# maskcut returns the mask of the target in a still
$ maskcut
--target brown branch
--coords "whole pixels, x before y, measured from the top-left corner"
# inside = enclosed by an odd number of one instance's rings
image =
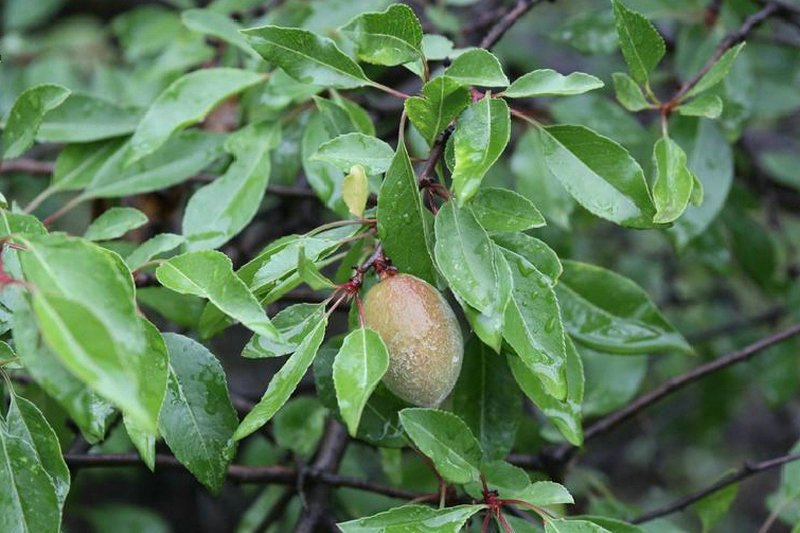
[[[494,46],[517,21],[534,6],[542,2],[542,0],[518,0],[515,5],[511,7],[501,15],[481,41],[479,46],[484,49],[488,49]]]
[[[773,469],[794,461],[800,460],[800,453],[795,453],[756,463],[747,462],[738,470],[722,477],[718,481],[703,489],[679,499],[665,506],[643,514],[630,521],[634,524],[640,524],[682,510],[705,497],[733,484],[759,473]]]
[[[25,173],[33,175],[50,175],[54,172],[55,166],[55,162],[33,160],[21,158],[5,161],[0,164],[0,174],[17,173]]]

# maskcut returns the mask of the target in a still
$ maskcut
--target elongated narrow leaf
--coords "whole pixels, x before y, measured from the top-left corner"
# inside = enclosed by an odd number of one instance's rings
[[[128,166],[141,158],[154,152],[165,143],[174,132],[201,120],[220,102],[264,80],[261,74],[244,70],[228,68],[209,68],[188,73],[175,81],[163,91],[146,112],[132,137],[125,163]]]
[[[565,398],[560,400],[549,394],[538,374],[534,372],[519,358],[512,355],[508,356],[509,365],[516,380],[522,390],[557,428],[566,439],[573,445],[580,446],[583,441],[583,436],[581,408],[584,394],[584,379],[583,368],[580,356],[572,342],[567,337],[566,348],[566,383],[567,393]]]
[[[414,275],[431,283],[435,281],[436,275],[429,250],[432,233],[430,215],[423,207],[416,176],[410,161],[405,145],[401,142],[386,175],[378,196],[377,220],[379,236],[386,252],[400,271]]]
[[[230,17],[220,13],[215,12],[210,9],[189,9],[181,13],[181,18],[184,25],[193,31],[215,37],[238,48],[253,57],[261,59],[261,56],[250,46],[245,38],[240,32],[240,26]]]
[[[460,115],[453,138],[455,165],[452,177],[453,187],[460,207],[476,194],[484,176],[501,155],[509,141],[510,135],[510,110],[503,99],[484,98],[470,106]]]
[[[51,479],[60,506],[62,509],[70,487],[70,475],[63,458],[60,444],[57,435],[37,406],[25,398],[15,395],[12,391],[10,406],[5,419],[6,427],[9,436],[21,439],[29,444],[33,450],[39,463]]]
[[[738,55],[744,47],[746,43],[742,42],[726,51],[714,65],[708,70],[694,87],[686,93],[686,99],[696,95],[713,87],[723,80],[729,73]]]
[[[202,345],[182,335],[168,333],[163,335],[169,354],[169,378],[166,396],[159,423],[160,431],[176,458],[190,470],[198,480],[213,492],[218,492],[223,485],[228,466],[234,455],[235,447],[232,437],[239,421],[229,399],[225,373],[217,358]]]
[[[355,165],[362,165],[367,173],[372,175],[384,173],[389,167],[392,161],[394,152],[388,144],[375,137],[357,133],[348,133],[337,137],[322,144],[312,159],[328,162],[336,166],[341,170],[347,171]]]
[[[337,524],[343,533],[381,533],[410,531],[445,533],[456,533],[462,530],[467,520],[473,515],[485,508],[481,503],[471,505],[461,505],[439,509],[420,505],[406,505],[394,508],[370,517],[362,518]]]
[[[277,357],[289,354],[295,351],[300,344],[311,332],[322,318],[324,313],[324,306],[320,304],[297,304],[286,308],[273,317],[272,322],[280,334],[281,341],[276,341],[268,337],[254,335],[245,347],[242,353],[242,357],[253,358]]]
[[[155,236],[144,242],[131,252],[125,259],[126,263],[132,272],[140,268],[149,261],[160,254],[172,251],[184,242],[184,236],[168,233],[164,233]]]
[[[410,121],[431,145],[439,135],[470,104],[470,93],[462,84],[455,80],[446,76],[440,76],[428,82],[422,88],[422,96],[415,96],[405,99],[404,107]]]
[[[542,141],[545,160],[550,170],[578,202],[595,215],[628,227],[643,228],[652,227],[655,210],[641,167],[621,145],[582,126],[563,125],[544,128]]]
[[[4,423],[0,422],[0,531],[11,533],[26,533],[31,532],[56,533],[60,531],[61,517],[58,496],[50,477],[40,462],[35,449],[30,443],[21,437],[10,434]]]
[[[140,118],[141,112],[137,109],[126,108],[109,101],[91,95],[74,93],[70,95],[65,102],[46,114],[36,136],[37,140],[44,142],[73,143],[85,143],[127,135],[135,130]]]
[[[231,260],[221,252],[211,251],[191,252],[170,259],[161,265],[156,271],[157,278],[162,285],[182,294],[189,294],[205,298],[226,314],[239,321],[254,332],[278,340],[279,334],[256,299],[244,283],[233,273]]]
[[[650,21],[640,14],[629,9],[618,0],[613,0],[612,3],[620,47],[632,77],[637,83],[642,84],[647,82],[650,73],[660,61],[665,52],[664,40]]]
[[[488,347],[474,337],[466,346],[463,366],[459,379],[453,392],[453,412],[467,423],[480,443],[487,459],[501,459],[511,451],[522,414],[522,395],[504,359],[497,354],[490,351]]]
[[[112,207],[94,220],[87,229],[84,237],[89,240],[97,241],[114,239],[120,237],[129,231],[140,227],[148,222],[147,216],[137,209],[128,207]]]
[[[687,167],[687,158],[685,153],[679,145],[667,136],[659,138],[654,145],[653,159],[656,172],[656,177],[653,187],[653,195],[656,212],[654,223],[669,223],[678,218],[684,211],[688,205],[692,194],[695,178]]]
[[[224,175],[196,191],[189,201],[185,209],[182,227],[187,243],[186,250],[193,251],[217,248],[244,229],[256,214],[261,204],[270,176],[270,159],[272,151],[280,143],[280,127],[273,123],[262,123],[252,125],[231,136],[225,143],[226,150],[235,158]]]
[[[404,429],[417,448],[433,462],[438,473],[449,482],[462,484],[478,480],[482,451],[480,445],[466,424],[459,418],[451,413],[434,409],[410,408],[400,412],[400,420]]]
[[[505,97],[516,98],[573,95],[580,94],[603,87],[604,83],[599,79],[591,75],[580,72],[574,72],[565,76],[551,69],[539,69],[526,74],[514,81],[503,94]]]
[[[374,331],[366,327],[362,327],[349,333],[336,356],[333,367],[333,378],[340,412],[351,435],[356,435],[363,410],[370,396],[388,368],[389,364],[389,353],[381,337]]]
[[[488,231],[505,232],[523,231],[532,228],[544,226],[546,223],[544,218],[533,203],[522,195],[508,189],[498,188],[482,188],[477,194],[471,203],[471,209],[481,225]]]
[[[288,28],[269,25],[242,31],[249,44],[267,61],[283,70],[293,78],[303,83],[338,88],[352,88],[368,85],[370,82],[359,65],[341,51],[332,40],[309,31],[295,28]]]
[[[646,292],[632,281],[618,274],[594,265],[572,261],[563,261],[564,272],[556,289],[567,329],[578,340],[601,351],[624,354],[639,354],[657,351],[676,351],[691,353],[691,348],[680,334],[669,324],[649,298]]]
[[[60,105],[66,100],[70,93],[69,89],[56,84],[42,84],[30,88],[20,94],[11,109],[6,121],[3,133],[3,158],[7,159],[17,157],[23,154],[32,144],[45,114]]]
[[[284,405],[296,388],[312,363],[323,340],[327,324],[327,317],[323,317],[299,345],[294,353],[273,377],[267,389],[259,403],[251,410],[237,428],[233,436],[233,440],[241,440],[256,431],[268,422],[280,408]]]
[[[123,414],[123,424],[127,434],[131,442],[136,449],[142,461],[150,471],[154,471],[155,467],[155,457],[156,453],[155,448],[158,432],[144,429],[139,425],[135,418]]]
[[[446,75],[464,85],[473,85],[487,87],[507,87],[509,82],[497,57],[487,50],[476,48],[467,51],[455,58],[445,72]]]
[[[363,61],[374,64],[392,66],[419,60],[422,56],[422,44],[423,32],[419,21],[411,8],[402,4],[394,4],[381,13],[363,13],[355,18],[342,28],[342,32],[355,43],[358,57]]]

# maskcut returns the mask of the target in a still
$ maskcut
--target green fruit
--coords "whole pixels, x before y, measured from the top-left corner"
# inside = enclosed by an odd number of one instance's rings
[[[387,276],[368,291],[364,304],[364,316],[366,324],[380,335],[387,347],[390,357],[389,367],[383,379],[387,387],[397,396],[415,405],[429,407],[438,406],[452,390],[459,375],[463,356],[463,341],[460,328],[454,312],[440,293],[428,283],[411,275],[398,274]]]

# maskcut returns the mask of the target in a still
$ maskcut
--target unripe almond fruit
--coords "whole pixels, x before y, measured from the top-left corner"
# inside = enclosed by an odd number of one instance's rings
[[[364,303],[364,317],[366,325],[376,331],[386,344],[390,357],[389,367],[383,379],[387,387],[397,396],[415,405],[427,407],[437,407],[453,389],[460,371],[463,355],[463,341],[461,331],[455,314],[440,292],[423,280],[407,274],[388,275],[368,291]]]

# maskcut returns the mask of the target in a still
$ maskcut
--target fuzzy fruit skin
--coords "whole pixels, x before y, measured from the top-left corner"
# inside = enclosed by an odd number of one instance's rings
[[[423,280],[407,274],[395,274],[386,277],[368,291],[364,303],[364,316],[366,325],[376,331],[386,344],[390,357],[389,367],[382,381],[395,395],[412,404],[425,407],[437,407],[453,389],[460,372],[464,352],[462,334],[455,314],[440,292]]]

